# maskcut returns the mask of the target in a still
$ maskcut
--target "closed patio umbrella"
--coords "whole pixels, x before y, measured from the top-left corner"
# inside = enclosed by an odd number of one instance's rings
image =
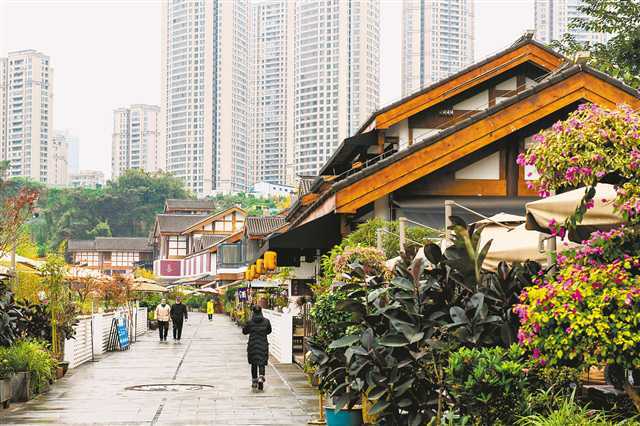
[[[484,269],[495,271],[501,260],[511,264],[518,262],[522,263],[528,260],[535,261],[543,265],[547,265],[547,253],[544,251],[540,252],[540,236],[549,237],[537,231],[528,230],[523,224],[511,229],[506,228],[495,225],[485,227],[482,231],[480,241],[480,247],[483,247],[487,241],[492,240],[491,245],[483,264]],[[568,242],[559,244],[558,252],[578,246],[572,242]]]
[[[134,279],[132,289],[133,291],[150,292],[168,292],[169,290],[163,286],[158,284],[155,281],[142,277]]]
[[[549,234],[549,223],[553,220],[561,225],[569,216],[573,214],[580,203],[585,193],[585,187],[531,202],[526,204],[526,229],[538,231]],[[616,197],[615,187],[609,184],[598,184],[595,189],[594,206],[586,212],[582,221],[577,227],[576,231],[570,231],[569,240],[579,242],[588,238],[594,230],[607,230],[625,222],[620,214],[614,211],[613,203]]]

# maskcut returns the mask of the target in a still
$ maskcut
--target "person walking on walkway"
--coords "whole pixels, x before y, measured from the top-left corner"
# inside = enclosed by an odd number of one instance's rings
[[[269,349],[269,345],[267,337],[272,331],[270,321],[263,316],[261,307],[253,304],[252,309],[253,314],[251,319],[242,329],[244,335],[249,335],[247,350],[248,360],[249,364],[251,364],[252,388],[260,390],[263,390],[265,379],[265,367],[268,363]]]
[[[181,339],[181,335],[183,326],[183,321],[188,319],[187,309],[186,305],[182,304],[180,297],[176,297],[176,303],[171,306],[170,313],[171,319],[173,323],[173,339],[178,341]]]
[[[156,318],[158,322],[158,327],[159,331],[160,341],[166,341],[168,331],[170,316],[170,306],[166,303],[166,299],[162,298],[160,304],[156,308]]]
[[[207,310],[208,320],[211,322],[214,311],[214,304],[212,299],[209,299],[207,302]]]

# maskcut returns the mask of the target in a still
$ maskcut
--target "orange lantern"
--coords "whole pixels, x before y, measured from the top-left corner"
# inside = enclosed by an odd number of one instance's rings
[[[266,251],[264,255],[264,260],[265,268],[272,271],[276,269],[277,263],[276,261],[277,257],[277,253],[274,251]]]
[[[262,259],[258,259],[256,262],[256,273],[258,274],[262,274],[266,272],[264,266],[264,260]]]
[[[251,265],[249,269],[250,273],[250,280],[253,280],[255,278],[256,274],[256,265]]]

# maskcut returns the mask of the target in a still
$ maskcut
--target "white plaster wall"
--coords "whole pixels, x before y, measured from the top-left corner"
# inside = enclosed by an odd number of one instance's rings
[[[497,152],[455,172],[455,179],[463,180],[468,179],[481,179],[498,180],[500,177],[500,153]]]

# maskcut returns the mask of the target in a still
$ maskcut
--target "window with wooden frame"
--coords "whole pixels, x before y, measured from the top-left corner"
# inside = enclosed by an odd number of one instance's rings
[[[138,252],[112,252],[111,259],[111,265],[116,266],[133,267],[135,262],[139,262],[140,258]]]
[[[100,266],[100,254],[97,252],[76,252],[74,256],[74,260],[76,264],[85,264],[88,266]]]
[[[168,256],[187,256],[187,236],[168,236]]]

